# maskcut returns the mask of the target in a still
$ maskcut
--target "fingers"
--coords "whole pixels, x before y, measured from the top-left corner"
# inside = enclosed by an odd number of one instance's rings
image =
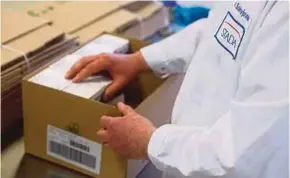
[[[121,79],[116,79],[118,80],[112,81],[114,82],[110,85],[108,87],[105,91],[103,96],[103,100],[105,101],[109,101],[118,91],[122,89],[125,84],[125,80]]]
[[[78,72],[82,69],[88,64],[97,58],[94,56],[87,56],[89,57],[84,57],[82,58],[72,66],[70,70],[66,73],[65,78],[70,79],[74,78]]]
[[[125,103],[119,102],[117,105],[117,106],[119,110],[120,111],[125,115],[129,114],[130,113],[135,111],[129,106],[124,104]]]
[[[93,61],[89,63],[79,71],[73,79],[72,81],[74,82],[78,82],[88,77],[97,72],[107,69],[108,65],[108,59],[107,61],[105,57],[99,57],[98,59]]]
[[[109,139],[109,136],[108,131],[102,129],[97,132],[97,136],[103,143],[107,143]]]
[[[109,128],[112,123],[113,122],[117,119],[119,119],[122,117],[114,117],[106,116],[102,116],[100,120],[100,127],[105,129]]]
[[[106,116],[102,116],[100,120],[100,127],[105,129],[109,127],[111,123],[112,119],[112,117]]]

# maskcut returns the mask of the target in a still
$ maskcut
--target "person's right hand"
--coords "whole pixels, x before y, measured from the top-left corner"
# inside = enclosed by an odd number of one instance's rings
[[[68,79],[72,79],[73,82],[79,82],[84,79],[96,73],[103,71],[108,71],[113,80],[110,86],[106,90],[102,98],[106,101],[110,100],[116,93],[132,80],[136,77],[139,72],[144,71],[148,69],[148,67],[141,53],[137,52],[131,55],[115,54],[100,54],[100,55],[84,57],[74,64],[71,69],[67,72],[65,77]]]

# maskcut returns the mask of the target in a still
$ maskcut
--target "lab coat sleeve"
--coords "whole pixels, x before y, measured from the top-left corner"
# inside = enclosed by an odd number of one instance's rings
[[[190,25],[181,31],[159,42],[143,48],[140,50],[148,66],[152,69],[154,73],[161,77],[169,74],[178,73],[184,73],[186,70],[189,63],[192,58],[200,40],[202,36],[202,30],[206,24],[207,19],[201,19]]]
[[[289,26],[288,17],[284,16],[279,19],[276,14],[268,16],[256,37],[257,44],[252,46],[251,59],[242,68],[238,90],[236,96],[231,103],[229,111],[217,120],[212,126],[206,127],[179,126],[170,124],[159,127],[153,134],[148,145],[148,155],[153,164],[159,169],[169,174],[179,177],[235,177],[235,172],[240,171],[245,175],[240,177],[249,177],[247,174],[248,169],[252,171],[264,169],[256,166],[262,161],[265,170],[262,172],[267,172],[267,164],[271,163],[273,155],[281,154],[282,155],[280,160],[270,166],[276,166],[278,170],[287,163],[288,127],[289,110],[288,91],[288,73],[289,59],[288,50],[289,46],[288,41]],[[276,171],[272,176],[274,178],[279,171]],[[257,173],[258,177],[266,177]],[[285,150],[285,155],[282,154],[282,150]]]

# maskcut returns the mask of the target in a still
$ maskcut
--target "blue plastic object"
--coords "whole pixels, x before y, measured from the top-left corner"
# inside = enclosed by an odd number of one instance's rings
[[[186,26],[199,19],[208,17],[209,11],[211,9],[204,7],[199,6],[189,7],[184,7],[177,5],[174,7],[173,8],[173,18],[175,23],[182,26]]]

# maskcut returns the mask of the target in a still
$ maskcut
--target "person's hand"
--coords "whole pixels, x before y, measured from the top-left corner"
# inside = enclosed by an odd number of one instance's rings
[[[67,72],[65,77],[68,79],[72,79],[73,82],[79,82],[84,79],[96,73],[103,71],[108,71],[113,80],[110,86],[106,90],[102,98],[106,101],[110,100],[117,92],[132,80],[136,77],[139,72],[144,71],[148,69],[148,67],[141,53],[138,52],[130,55],[114,54],[106,54],[106,53],[94,56],[83,57],[77,62],[73,65],[71,69]]]
[[[156,129],[150,121],[136,113],[131,107],[124,104],[120,102],[117,106],[119,110],[123,113],[124,117],[115,117],[103,116],[100,121],[101,129],[97,133],[98,138],[102,141],[104,145],[112,149],[116,152],[128,159],[146,159],[148,158],[147,154],[147,150],[148,144],[152,134]]]

